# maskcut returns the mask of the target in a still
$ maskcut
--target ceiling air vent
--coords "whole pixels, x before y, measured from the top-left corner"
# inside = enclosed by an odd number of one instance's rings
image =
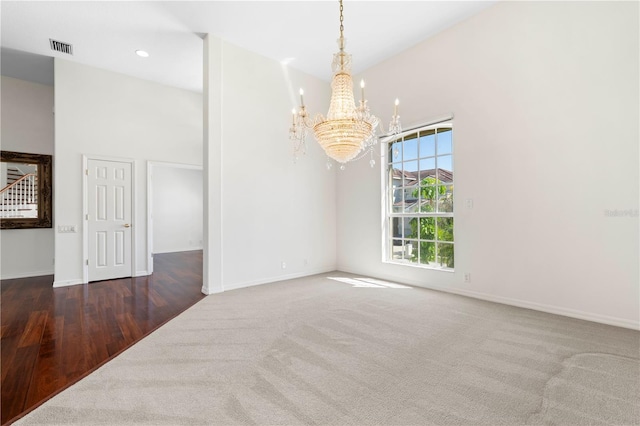
[[[62,53],[73,55],[73,48],[71,44],[58,41],[52,39],[48,39],[50,40],[50,44],[51,50]]]

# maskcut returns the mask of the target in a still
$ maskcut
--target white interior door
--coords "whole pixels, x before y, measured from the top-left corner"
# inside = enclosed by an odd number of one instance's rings
[[[88,281],[97,281],[132,276],[132,163],[89,159],[88,164],[87,188],[88,196]]]

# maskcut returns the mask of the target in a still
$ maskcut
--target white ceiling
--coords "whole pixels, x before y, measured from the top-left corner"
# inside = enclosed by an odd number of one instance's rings
[[[202,91],[202,34],[211,33],[239,46],[279,61],[289,60],[290,66],[327,80],[331,78],[330,65],[332,55],[337,49],[336,40],[339,34],[339,2],[334,1],[184,1],[168,2],[146,1],[77,1],[61,2],[1,1],[1,47],[48,56],[55,56],[165,84],[195,91]],[[360,72],[475,14],[492,5],[496,1],[370,1],[344,0],[344,22],[347,51],[353,55],[354,73]],[[74,57],[50,51],[49,38],[73,44]],[[148,51],[151,57],[144,59],[134,55],[137,49]],[[3,60],[13,60],[3,54]]]

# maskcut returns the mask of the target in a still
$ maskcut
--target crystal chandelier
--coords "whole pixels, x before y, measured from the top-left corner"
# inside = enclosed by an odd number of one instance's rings
[[[373,146],[378,142],[376,133],[378,126],[385,133],[377,117],[371,114],[364,95],[364,81],[361,81],[361,98],[357,108],[354,100],[352,76],[350,72],[351,66],[351,55],[344,52],[345,44],[343,20],[343,2],[340,0],[340,36],[338,40],[339,52],[334,54],[332,63],[333,77],[331,86],[332,92],[329,110],[326,118],[319,113],[313,121],[309,117],[304,104],[303,92],[300,88],[300,108],[292,111],[292,125],[289,132],[293,144],[294,154],[296,158],[305,152],[305,140],[308,129],[312,129],[316,139],[329,158],[341,163],[340,169],[344,169],[344,163],[362,158],[369,152],[371,156],[370,163],[372,167],[375,163],[373,156]],[[396,99],[393,117],[389,126],[389,134],[398,134],[401,130],[398,109],[398,100]],[[327,166],[332,167],[329,160]]]

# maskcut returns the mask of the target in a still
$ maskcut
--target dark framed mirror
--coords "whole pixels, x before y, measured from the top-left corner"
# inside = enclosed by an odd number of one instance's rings
[[[0,229],[52,228],[52,155],[34,154],[6,151],[0,151]]]

